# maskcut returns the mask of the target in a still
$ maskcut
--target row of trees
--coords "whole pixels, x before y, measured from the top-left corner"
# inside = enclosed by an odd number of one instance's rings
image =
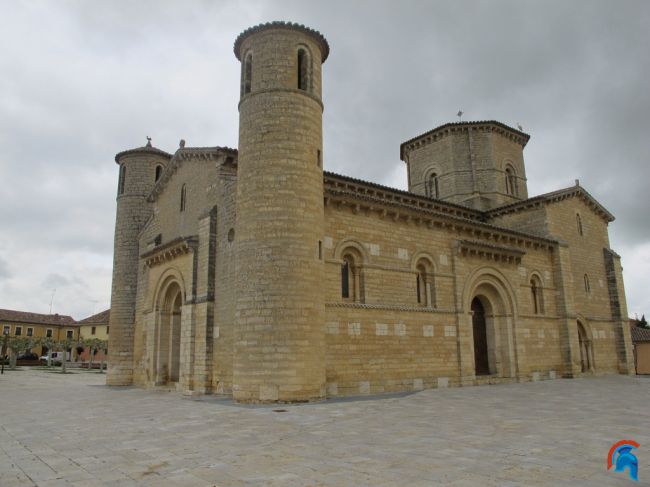
[[[71,338],[65,338],[61,340],[56,340],[50,337],[5,336],[1,344],[3,353],[0,355],[0,359],[4,360],[4,354],[8,355],[10,368],[15,369],[18,356],[24,353],[29,353],[34,348],[39,347],[46,347],[48,351],[48,358],[47,363],[48,367],[52,367],[52,352],[61,352],[64,360],[61,360],[61,372],[65,374],[66,368],[66,357],[68,352],[72,352],[73,348],[79,355],[87,348],[90,352],[89,368],[92,368],[93,361],[96,354],[101,351],[104,352],[101,356],[100,372],[103,373],[104,365],[104,359],[108,351],[108,341],[95,338],[82,340],[75,340]]]

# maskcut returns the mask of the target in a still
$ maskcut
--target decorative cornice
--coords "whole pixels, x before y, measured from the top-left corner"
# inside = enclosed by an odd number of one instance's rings
[[[400,160],[405,161],[405,152],[409,151],[415,148],[427,145],[441,138],[456,132],[468,132],[469,130],[494,132],[512,140],[524,147],[530,138],[530,135],[497,121],[491,120],[486,121],[462,122],[448,123],[440,126],[406,141],[400,145]]]
[[[178,149],[174,157],[184,160],[196,159],[207,160],[217,160],[225,155],[229,155],[234,158],[236,158],[238,154],[237,149],[226,147],[214,146],[216,147],[191,147]]]
[[[558,241],[492,225],[478,219],[483,213],[478,211],[401,191],[356,181],[352,181],[327,172],[325,180],[325,204],[348,208],[354,212],[377,212],[380,218],[391,218],[395,221],[411,222],[417,225],[424,225],[430,228],[447,228],[465,232],[475,238],[486,239],[509,245],[547,249],[551,249],[558,245]]]
[[[342,308],[367,309],[372,310],[410,311],[411,312],[434,313],[451,313],[454,311],[448,310],[442,310],[437,308],[418,306],[392,305],[388,304],[370,304],[362,303],[340,302],[326,302],[325,307]]]
[[[523,256],[526,252],[516,248],[495,245],[479,241],[459,240],[457,243],[457,249],[460,255],[471,256],[475,256],[491,260],[519,264]]]
[[[144,253],[140,256],[148,267],[152,267],[174,259],[178,257],[195,251],[198,245],[198,237],[194,236],[190,237],[180,237],[173,240]]]
[[[484,217],[482,212],[462,205],[443,201],[382,185],[326,171],[324,171],[324,183],[326,191],[330,189],[335,189],[345,191],[350,191],[359,194],[378,197],[387,201],[404,202],[424,209],[437,211],[443,213],[452,215],[471,220],[484,221]]]
[[[512,203],[490,210],[486,211],[485,214],[488,219],[510,213],[524,211],[536,207],[540,207],[544,204],[562,201],[569,198],[577,197],[581,199],[598,215],[609,223],[615,220],[614,216],[580,185],[575,185],[570,187],[536,196],[525,200]]]
[[[318,31],[297,23],[282,21],[273,21],[248,28],[241,33],[236,39],[233,48],[235,56],[241,61],[240,55],[241,45],[245,39],[251,35],[267,30],[278,29],[294,30],[311,36],[316,42],[318,44],[321,51],[321,62],[325,62],[329,54],[329,44],[323,35]]]

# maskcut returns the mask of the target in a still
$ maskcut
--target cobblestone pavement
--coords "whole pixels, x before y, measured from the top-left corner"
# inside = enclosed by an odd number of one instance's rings
[[[436,486],[617,486],[650,485],[650,378],[617,376],[508,385],[429,390],[407,395],[331,401],[308,405],[242,406],[222,397],[187,398],[177,393],[147,391],[135,388],[110,388],[103,385],[103,375],[86,371],[65,375],[38,370],[18,370],[0,375],[0,487],[116,486]],[[639,441],[639,484],[628,480],[627,475],[606,472],[606,458],[610,445],[621,438]]]

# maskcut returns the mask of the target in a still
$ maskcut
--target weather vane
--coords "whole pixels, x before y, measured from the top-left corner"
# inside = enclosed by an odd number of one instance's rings
[[[459,118],[459,122],[462,121],[462,116],[464,112],[461,110],[459,110],[457,114],[458,118]]]
[[[149,147],[151,147],[152,146],[151,141],[152,140],[150,136],[146,136],[147,142],[146,146]]]

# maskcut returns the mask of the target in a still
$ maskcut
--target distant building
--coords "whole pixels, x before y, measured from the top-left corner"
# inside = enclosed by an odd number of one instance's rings
[[[39,338],[51,338],[56,341],[70,338],[76,341],[79,337],[79,325],[71,316],[55,314],[43,314],[5,309],[0,309],[0,327],[3,335]],[[38,354],[40,356],[46,355],[48,351],[47,346],[39,345],[32,348],[31,352]]]
[[[631,337],[634,350],[634,357],[636,372],[638,374],[650,374],[650,328],[642,327],[641,328],[639,320],[630,320],[630,325]]]
[[[109,335],[109,325],[110,309],[106,310],[84,319],[78,322],[79,328],[80,341],[95,339],[104,341],[108,341]],[[99,362],[108,358],[108,354],[104,354],[104,350],[99,350],[92,360]],[[90,349],[86,346],[80,355],[80,359],[85,362],[90,360]]]
[[[408,192],[323,171],[321,72],[330,48],[323,35],[302,25],[276,22],[249,28],[235,40],[234,51],[240,65],[239,134],[239,148],[181,146],[172,155],[148,144],[115,155],[119,167],[107,384],[178,389],[190,394],[226,393],[243,402],[317,400],[333,396],[416,390],[427,388],[573,377],[589,374],[634,373],[620,257],[610,248],[608,225],[615,217],[578,183],[548,194],[529,196],[523,152],[530,135],[497,121],[447,123],[403,142],[398,151],[407,173]],[[354,164],[373,164],[351,152]]]

